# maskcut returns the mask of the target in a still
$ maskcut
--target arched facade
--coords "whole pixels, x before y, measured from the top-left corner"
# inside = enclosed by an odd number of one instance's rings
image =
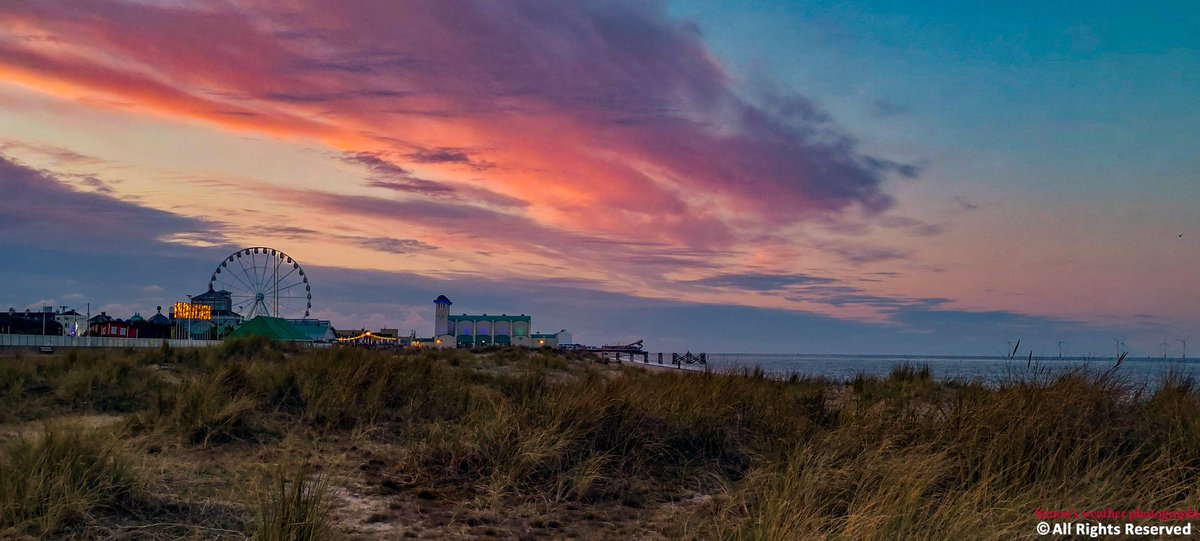
[[[506,314],[496,315],[489,315],[485,314],[473,315],[448,315],[448,327],[454,334],[458,347],[478,347],[490,345],[525,345],[529,343],[529,329],[531,325],[531,317],[526,315],[510,316]]]

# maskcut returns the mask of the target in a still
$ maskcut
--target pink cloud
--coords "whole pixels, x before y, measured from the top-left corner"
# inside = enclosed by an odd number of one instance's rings
[[[378,198],[345,195],[348,186],[327,186],[328,193],[309,193],[296,202],[351,216],[405,212],[423,217],[423,224],[449,232],[460,226],[509,238],[522,233],[562,243],[612,242],[609,248],[647,243],[669,253],[726,253],[783,225],[811,220],[827,222],[852,207],[876,214],[891,205],[883,184],[889,175],[905,173],[900,166],[858,152],[852,139],[830,127],[827,118],[802,97],[762,106],[744,99],[688,23],[669,20],[663,2],[626,1],[576,3],[456,1],[371,2],[218,2],[195,7],[102,0],[84,3],[48,0],[10,4],[0,14],[0,27],[11,36],[36,34],[44,39],[0,39],[0,72],[19,84],[68,97],[100,96],[128,110],[198,120],[230,129],[319,141],[336,150],[339,158],[362,170],[361,187],[386,189]]]

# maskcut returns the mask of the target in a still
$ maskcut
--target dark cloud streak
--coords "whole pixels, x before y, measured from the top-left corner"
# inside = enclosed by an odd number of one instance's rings
[[[81,250],[108,250],[146,247],[146,239],[201,233],[214,237],[220,237],[212,224],[141,206],[114,198],[106,193],[104,181],[89,176],[94,182],[83,181],[97,188],[94,192],[77,191],[51,173],[33,169],[0,155],[0,192],[4,198],[4,204],[0,206],[0,230],[10,242],[39,245],[73,246]]]

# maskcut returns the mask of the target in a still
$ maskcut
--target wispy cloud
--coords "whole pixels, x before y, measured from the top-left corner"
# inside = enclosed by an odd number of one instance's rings
[[[435,247],[427,243],[413,239],[392,238],[386,237],[360,237],[340,236],[339,239],[373,250],[396,254],[404,254],[435,249]]]
[[[27,142],[10,139],[0,139],[0,154],[12,154],[16,152],[26,152],[47,158],[57,165],[79,165],[94,166],[104,164],[104,160],[65,148],[59,146]]]
[[[406,158],[412,162],[424,164],[455,164],[467,166],[477,170],[485,170],[494,167],[494,164],[479,161],[472,158],[469,152],[465,149],[449,147],[420,150],[406,154]]]
[[[816,284],[830,284],[837,281],[831,278],[803,275],[781,275],[748,273],[746,274],[723,274],[692,281],[693,284],[715,287],[730,287],[744,290],[761,291],[779,291],[795,286],[806,286]]]
[[[211,238],[219,235],[210,231],[210,224],[117,199],[101,191],[78,191],[51,173],[33,169],[0,155],[0,193],[4,194],[4,205],[0,206],[0,229],[7,241],[28,244],[59,245],[64,243],[85,250],[109,250],[119,247],[145,246],[145,238],[159,238],[169,242],[188,239]]]
[[[381,154],[372,152],[356,152],[346,154],[341,159],[345,162],[363,166],[368,169],[370,181],[368,186],[403,192],[435,196],[455,193],[456,189],[445,184],[418,178],[412,175],[408,170],[385,158]]]
[[[89,175],[82,178],[80,183],[91,188],[97,192],[105,194],[112,194],[113,192],[112,188],[105,182],[94,176]]]

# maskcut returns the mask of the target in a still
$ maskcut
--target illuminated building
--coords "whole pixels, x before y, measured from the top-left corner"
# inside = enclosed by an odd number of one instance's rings
[[[86,316],[73,309],[69,309],[56,312],[54,320],[60,324],[62,328],[62,335],[67,336],[80,336],[86,332],[87,319]]]
[[[206,306],[210,308],[210,317],[207,321],[202,318],[190,318],[182,317],[189,314],[176,314],[173,307],[171,314],[171,319],[176,321],[189,320],[187,334],[193,338],[224,337],[242,324],[244,319],[241,315],[232,310],[232,295],[229,291],[223,290],[215,291],[210,283],[208,291],[190,298],[190,304]]]
[[[556,333],[535,333],[530,335],[530,339],[533,347],[542,347],[557,348],[564,345],[573,343],[572,338],[570,333],[564,329]]]
[[[531,317],[523,314],[512,316],[506,314],[496,315],[481,314],[477,315],[463,314],[455,316],[448,316],[448,335],[454,337],[458,347],[479,347],[491,345],[503,345],[532,346],[530,335]]]
[[[506,315],[471,314],[449,315],[449,308],[453,303],[444,295],[439,295],[435,301],[435,336],[431,338],[410,338],[418,345],[432,345],[439,348],[462,347],[481,347],[493,345],[511,345],[527,347],[553,347],[570,342],[570,334],[564,330],[554,334],[538,335],[531,334],[532,324],[530,316],[524,314],[516,315]]]

